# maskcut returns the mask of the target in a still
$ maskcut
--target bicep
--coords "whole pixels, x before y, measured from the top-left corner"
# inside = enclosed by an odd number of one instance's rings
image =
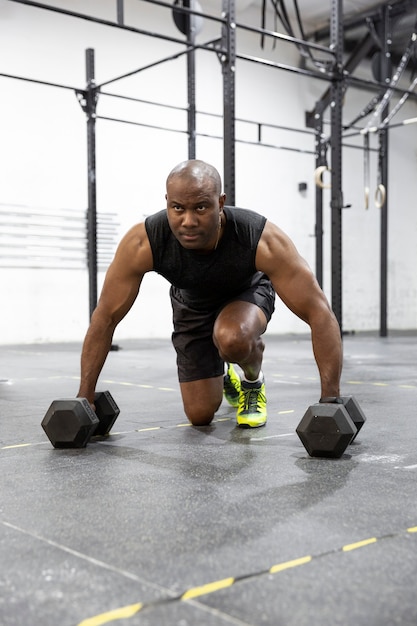
[[[305,260],[299,253],[290,238],[280,229],[271,223],[267,222],[257,250],[256,261],[257,268],[268,275],[277,294],[287,307],[305,322],[310,323],[312,315],[316,312],[329,308],[327,300],[310,268]]]

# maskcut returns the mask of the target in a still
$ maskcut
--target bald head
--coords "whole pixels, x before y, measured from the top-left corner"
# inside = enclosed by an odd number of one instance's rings
[[[226,197],[221,192],[221,180],[218,172],[212,165],[200,160],[189,160],[178,164],[168,175],[166,183],[167,218],[172,232],[181,245],[187,249],[205,253],[212,251],[216,248],[221,238],[224,221],[223,209]]]
[[[180,178],[186,181],[197,183],[201,187],[205,187],[210,186],[212,191],[217,195],[220,196],[222,186],[220,174],[215,167],[201,160],[188,160],[180,163],[172,169],[167,178],[166,184],[168,188],[173,179]]]

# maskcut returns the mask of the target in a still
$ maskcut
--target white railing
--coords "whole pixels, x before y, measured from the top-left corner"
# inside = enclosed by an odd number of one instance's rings
[[[4,204],[0,203],[0,268],[68,269],[87,269],[87,214],[85,210],[57,208],[51,208]],[[97,262],[99,270],[106,270],[112,258],[117,244],[119,233],[115,214],[97,212]]]

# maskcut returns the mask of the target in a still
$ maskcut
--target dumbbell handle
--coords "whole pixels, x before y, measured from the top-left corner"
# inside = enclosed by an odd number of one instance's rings
[[[344,403],[342,398],[338,396],[334,396],[332,397],[324,397],[320,398],[319,403],[327,403],[342,404]]]
[[[109,391],[95,392],[94,402],[96,409],[96,414],[99,419],[99,424],[96,429],[95,435],[107,435],[111,429],[120,412],[120,410]]]

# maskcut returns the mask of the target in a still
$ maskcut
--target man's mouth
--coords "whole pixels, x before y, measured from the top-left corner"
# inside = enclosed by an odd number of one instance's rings
[[[180,238],[184,240],[185,241],[194,241],[199,238],[199,233],[195,232],[185,232],[181,233],[180,234]]]

